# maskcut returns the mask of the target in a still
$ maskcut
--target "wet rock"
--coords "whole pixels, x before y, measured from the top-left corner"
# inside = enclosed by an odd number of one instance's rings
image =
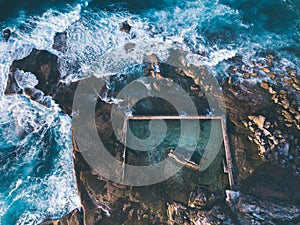
[[[2,33],[2,41],[7,42],[9,39],[11,35],[11,30],[8,28],[7,28],[3,30]]]
[[[194,191],[193,191],[190,196],[189,201],[189,207],[194,208],[198,208],[200,209],[206,206],[207,202],[208,204],[207,193],[202,189],[198,189]]]
[[[263,68],[263,71],[266,73],[270,73],[271,72],[269,68]]]
[[[155,74],[155,79],[159,81],[164,80],[164,77],[158,73]]]
[[[86,170],[88,166],[80,154],[81,153],[76,153],[75,167],[77,182],[78,189],[82,207],[84,224],[94,224],[99,223],[100,220],[106,217],[106,208],[102,207],[104,204],[99,201],[99,197],[101,199],[102,197],[97,196],[98,192],[94,192],[94,190],[90,188],[92,185],[97,184],[101,182],[95,175],[95,179],[91,180],[92,174],[91,170]],[[105,191],[102,187],[102,183],[98,186],[99,190]],[[90,180],[90,185],[87,185],[86,181]],[[83,180],[83,174],[85,175]]]
[[[284,78],[284,83],[288,85],[291,85],[293,82],[294,81],[290,78],[286,78],[285,80]]]
[[[42,101],[44,97],[44,93],[41,91],[35,88],[25,88],[25,94],[26,94],[33,100],[38,102],[42,102]]]
[[[158,57],[154,54],[150,54],[152,55],[147,55],[145,58],[144,63],[147,64],[148,63],[153,64],[157,64],[158,66],[159,61]]]
[[[289,156],[290,144],[288,143],[286,143],[282,150],[282,154],[285,156]]]
[[[226,102],[226,108],[227,114],[232,122],[235,124],[240,124],[237,126],[241,126],[240,121],[248,116],[252,112],[257,112],[264,108],[272,107],[273,103],[271,100],[271,96],[262,89],[258,87],[251,84],[245,80],[237,86],[232,87],[226,83],[222,83],[223,95]],[[240,110],[242,108],[245,110]]]
[[[256,65],[257,67],[262,68],[263,67],[263,63],[261,62],[257,62]]]
[[[131,27],[129,23],[127,22],[129,21],[124,21],[121,25],[120,30],[125,31],[123,32],[129,33],[131,29]]]
[[[276,92],[272,87],[269,87],[269,93],[273,95],[277,93]]]
[[[54,37],[54,43],[52,47],[52,48],[62,52],[65,53],[67,49],[67,32],[65,31],[63,32],[57,32]]]
[[[285,70],[289,75],[292,74],[294,74],[295,70],[293,68],[289,67],[288,66]]]
[[[199,86],[193,85],[191,85],[190,88],[191,91],[199,91],[200,90]]]
[[[57,220],[51,220],[45,221],[39,224],[40,225],[83,225],[82,216],[82,212],[80,212],[77,208],[70,213],[62,218]]]
[[[5,94],[21,94],[23,91],[22,87],[19,85],[15,77],[14,73],[10,72],[8,76],[7,84],[5,92]]]
[[[235,74],[236,70],[236,68],[232,66],[230,66],[229,71],[231,74]]]
[[[25,72],[30,72],[36,75],[38,80],[38,84],[36,88],[42,91],[47,95],[51,94],[54,90],[60,78],[60,74],[58,70],[57,63],[57,57],[49,52],[44,50],[33,49],[29,56],[19,60],[15,60],[12,65],[10,69],[11,71],[15,71],[17,69],[23,70]]]
[[[30,55],[20,60],[15,60],[12,65],[10,69],[9,77],[7,83],[5,94],[21,93],[24,89],[25,92],[31,99],[40,103],[50,108],[52,99],[61,107],[63,112],[70,115],[72,111],[73,98],[78,84],[78,81],[70,84],[59,83],[60,74],[58,70],[57,57],[49,52],[33,49]]]
[[[74,82],[70,84],[58,83],[57,88],[56,86],[55,91],[52,95],[56,103],[58,103],[63,112],[69,115],[71,115],[72,111],[73,101],[74,95],[77,88],[79,82]]]
[[[278,105],[279,100],[276,96],[275,94],[272,98],[272,99],[276,105],[277,103]]]
[[[249,79],[250,78],[250,74],[248,73],[243,73],[243,77],[246,79]]]
[[[293,119],[290,113],[285,110],[280,111],[282,112],[282,114],[286,120],[287,121],[293,123]]]
[[[283,135],[282,131],[278,130],[278,125],[275,121],[273,125],[270,121],[266,121],[265,117],[260,120],[258,116],[248,116],[249,122],[245,122],[246,126],[252,133],[249,138],[249,140],[256,144],[258,148],[259,154],[264,161],[270,162],[274,164],[280,164],[285,167],[291,168],[293,167],[297,169],[299,167],[293,164],[294,153],[292,156],[291,154],[294,150],[299,145],[298,140],[294,140],[293,130],[290,134],[288,129],[286,132],[288,133],[284,134]],[[290,128],[294,125],[290,123],[285,123],[286,127]],[[291,145],[292,140],[295,144]],[[286,122],[287,119],[284,117]]]
[[[173,204],[168,205],[168,220],[171,225],[180,224],[186,225],[195,224],[195,223],[196,222],[192,223],[192,219],[188,212],[187,208],[180,204],[173,203]],[[196,214],[195,212],[194,214]]]
[[[295,157],[294,161],[297,166],[300,166],[300,156],[296,156],[298,157]]]
[[[269,84],[268,83],[264,81],[265,82],[261,82],[260,86],[264,89],[268,90],[269,88]]]
[[[276,76],[276,74],[274,73],[269,73],[268,76],[273,80],[275,80]]]
[[[81,157],[76,157],[75,166],[78,171],[82,170],[78,176],[79,191],[82,201],[84,216],[84,224],[102,224],[117,225],[122,224],[126,225],[141,224],[150,224],[167,225],[164,221],[162,217],[166,215],[165,205],[160,202],[158,202],[154,196],[156,195],[150,187],[148,188],[144,187],[140,188],[138,187],[134,188],[110,182],[100,177],[98,173],[94,173],[81,164],[86,164]],[[88,170],[84,170],[85,167]]]
[[[280,93],[281,96],[286,96],[287,92],[285,89],[281,89],[279,93]]]
[[[124,50],[125,48],[126,53],[128,53],[134,50],[136,45],[133,43],[128,43],[124,45]]]
[[[300,219],[300,208],[296,205],[288,205],[266,201],[259,200],[253,196],[247,195],[240,193],[238,195],[234,194],[237,192],[227,191],[227,195],[228,195],[227,199],[228,203],[231,207],[232,211],[234,211],[238,216],[239,221],[243,224],[288,224],[292,225],[293,224]]]
[[[298,91],[300,91],[300,85],[294,83],[292,84],[293,88],[294,88]]]
[[[253,174],[243,181],[241,182],[241,186],[240,190],[244,193],[250,194],[258,198],[263,200],[267,200],[275,202],[286,203],[298,205],[300,202],[300,196],[298,193],[298,188],[300,184],[300,178],[294,176],[287,170],[278,165],[263,164],[257,168]]]
[[[168,223],[171,225],[183,224],[184,225],[207,225],[224,224],[231,225],[238,224],[229,207],[225,205],[215,205],[210,211],[206,211],[194,209],[190,208],[178,203],[168,204]]]
[[[248,119],[252,120],[259,128],[263,128],[266,118],[264,116],[260,115],[258,116],[248,116]]]
[[[231,85],[232,85],[232,77],[230,76],[227,81],[228,84]]]
[[[52,102],[52,97],[50,96],[44,96],[44,93],[41,91],[35,88],[26,88],[25,87],[24,92],[30,99],[39,103],[49,108],[53,105]]]
[[[222,205],[216,205],[207,213],[206,217],[206,221],[211,224],[219,224],[230,225],[239,224],[235,216],[228,206]],[[202,224],[207,224],[205,223],[204,223]]]
[[[279,103],[286,109],[288,109],[290,105],[289,101],[286,99],[283,100]]]

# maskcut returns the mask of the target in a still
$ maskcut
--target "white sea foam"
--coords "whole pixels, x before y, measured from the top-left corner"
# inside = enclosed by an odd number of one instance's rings
[[[0,110],[0,125],[1,131],[0,144],[0,153],[2,156],[0,171],[2,175],[0,179],[3,188],[8,185],[5,192],[0,194],[0,216],[5,223],[5,225],[10,223],[7,220],[10,214],[15,212],[17,208],[19,219],[15,223],[20,225],[31,224],[37,224],[48,218],[57,218],[62,216],[76,208],[80,208],[80,202],[77,191],[73,168],[72,150],[71,129],[71,121],[69,117],[42,106],[25,98],[24,96],[6,96],[1,99]],[[24,131],[25,138],[21,139],[15,131],[16,126]],[[40,172],[46,167],[51,166],[47,173]],[[46,142],[50,140],[51,146]],[[50,157],[49,154],[56,154]],[[7,145],[7,140],[11,141]],[[5,160],[6,164],[2,164]]]
[[[41,16],[37,16],[30,18],[25,18],[19,16],[18,23],[15,27],[11,27],[13,34],[8,42],[0,42],[0,59],[1,57],[0,66],[0,97],[3,96],[5,86],[10,65],[12,64],[13,60],[23,58],[31,52],[32,48],[43,49],[53,51],[52,49],[53,39],[56,32],[61,32],[67,29],[69,26],[80,18],[81,6],[77,5],[75,8],[71,9],[69,13],[63,13],[53,10],[49,10]],[[23,25],[23,28],[19,28],[18,25]]]
[[[95,91],[95,94],[103,101],[109,104],[114,104],[118,105],[120,103],[124,101],[124,100],[116,98],[110,96],[109,97],[107,92],[103,93],[105,94],[100,95]]]
[[[215,32],[222,32],[222,30],[215,30],[215,21],[220,18],[233,27],[242,27],[246,30],[251,28],[252,24],[245,24],[239,11],[217,2],[197,0],[195,1],[177,1],[177,6],[170,6],[162,10],[152,9],[146,11],[142,14],[134,14],[123,11],[107,11],[103,10],[93,11],[88,8],[89,1],[75,7],[68,13],[63,13],[53,10],[49,10],[40,17],[28,18],[21,17],[21,23],[25,23],[25,29],[13,28],[14,34],[8,43],[0,42],[0,54],[2,61],[0,65],[0,82],[1,86],[0,95],[2,95],[5,84],[10,63],[15,59],[27,56],[33,47],[50,50],[59,56],[60,70],[64,82],[69,83],[91,75],[100,77],[107,76],[117,73],[129,65],[142,63],[146,54],[156,53],[163,62],[168,56],[168,49],[178,47],[191,52],[190,54],[196,65],[200,64],[210,66],[214,66],[223,61],[236,55],[237,52],[250,55],[255,53],[257,49],[274,45],[274,39],[280,46],[286,46],[285,40],[278,35],[266,32],[258,35],[235,37],[235,43],[224,47],[218,43],[210,43],[205,35],[204,30],[211,30]],[[68,32],[67,44],[68,48],[65,54],[52,49],[54,32],[60,32],[65,30]],[[120,23],[127,21],[132,26],[131,33],[127,34],[120,30]],[[207,56],[200,56],[195,52],[205,52]],[[135,46],[128,49],[128,45]]]

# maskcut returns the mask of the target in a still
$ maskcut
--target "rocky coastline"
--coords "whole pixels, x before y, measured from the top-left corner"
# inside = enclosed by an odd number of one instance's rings
[[[187,195],[181,193],[180,185],[174,178],[156,186],[138,187],[129,187],[110,182],[95,173],[85,161],[77,147],[75,139],[73,143],[73,151],[76,177],[82,208],[75,210],[63,218],[57,220],[45,221],[40,225],[89,225],[104,224],[117,225],[168,224],[172,225],[179,224],[193,225],[212,224],[300,224],[300,195],[298,191],[300,187],[300,141],[299,137],[300,123],[299,102],[300,90],[299,75],[295,68],[286,68],[274,53],[267,53],[256,57],[260,60],[255,60],[245,63],[238,56],[229,60],[230,66],[227,71],[228,77],[219,79],[226,105],[228,136],[234,162],[236,186],[233,190],[225,190],[212,193],[205,189],[197,188]],[[25,94],[31,99],[50,108],[52,100],[59,105],[63,112],[71,116],[73,97],[79,82],[68,84],[60,83],[60,78],[58,57],[48,51],[33,49],[29,56],[13,62],[10,70],[5,94]],[[159,90],[159,82],[175,82],[180,84],[193,98],[198,105],[199,113],[204,113],[207,106],[205,91],[213,88],[203,84],[205,73],[199,76],[159,62],[153,55],[148,58],[146,65],[145,76],[153,76],[156,80],[152,88]],[[96,110],[96,124],[98,133],[115,151],[110,153],[116,157],[120,147],[116,144],[110,120],[111,104],[99,100]],[[59,51],[65,51],[67,47],[67,32],[56,34],[53,48]],[[21,87],[19,78],[26,73],[35,74],[38,84],[34,87]],[[124,21],[122,28],[126,33],[130,33],[130,25]],[[163,197],[160,201],[153,202],[154,196],[159,194]],[[160,65],[158,71],[155,65]],[[152,108],[157,106],[152,102]],[[175,188],[168,189],[171,185]]]

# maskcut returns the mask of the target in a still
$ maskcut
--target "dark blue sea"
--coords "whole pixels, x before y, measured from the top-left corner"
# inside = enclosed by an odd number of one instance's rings
[[[259,57],[261,52],[271,52],[281,59],[285,66],[298,67],[300,54],[300,0],[157,0],[149,1],[133,0],[129,1],[115,0],[87,1],[75,0],[71,1],[55,0],[42,1],[0,0],[0,30],[8,28],[13,32],[7,42],[0,41],[0,225],[33,225],[48,219],[59,218],[76,208],[80,207],[74,176],[72,154],[71,118],[61,113],[59,107],[53,103],[53,107],[47,108],[29,100],[24,96],[5,96],[4,92],[10,66],[14,60],[23,58],[29,54],[33,48],[44,49],[58,56],[61,67],[60,70],[62,82],[69,83],[88,76],[93,72],[98,76],[108,76],[142,62],[144,54],[154,53],[162,60],[166,59],[169,48],[180,48],[189,53],[191,63],[207,66],[215,76],[227,78],[228,60],[238,55],[245,62]],[[55,32],[68,32],[67,49],[64,53],[52,48]],[[124,53],[124,45],[128,43],[132,43],[139,47],[128,59]],[[132,28],[130,34],[120,31],[120,24],[126,20]],[[23,86],[29,86],[36,82],[30,74],[25,74],[28,79],[23,81]]]

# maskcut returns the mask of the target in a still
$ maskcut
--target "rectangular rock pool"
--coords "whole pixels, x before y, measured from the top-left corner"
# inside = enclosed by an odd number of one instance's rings
[[[224,117],[220,116],[211,117],[205,116],[134,116],[125,118],[123,130],[124,140],[123,163],[122,181],[128,181],[139,178],[144,180],[145,183],[168,183],[167,187],[171,189],[178,188],[183,192],[190,193],[192,189],[199,187],[204,187],[210,191],[213,192],[230,188],[233,184],[232,169],[232,165],[229,147],[227,137]],[[138,167],[141,170],[131,170]],[[152,172],[148,172],[149,168],[153,169]]]

